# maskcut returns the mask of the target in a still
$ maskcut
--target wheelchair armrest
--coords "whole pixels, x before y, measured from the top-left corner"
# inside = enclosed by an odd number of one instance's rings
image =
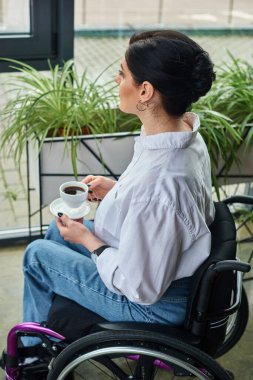
[[[253,205],[253,197],[251,196],[237,195],[239,196],[233,196],[223,200],[224,203],[227,204],[241,203],[242,204],[249,204]]]
[[[238,308],[240,304],[241,297],[242,279],[242,272],[248,272],[252,267],[247,263],[242,262],[234,260],[224,260],[211,265],[206,272],[205,279],[201,288],[201,292],[199,298],[197,306],[197,320],[200,322],[205,320],[209,320],[216,319],[221,317],[225,317],[234,313]],[[209,302],[209,298],[213,282],[219,273],[226,271],[234,271],[234,269],[237,273],[233,297],[232,305],[225,309],[217,310],[213,313],[211,312],[207,312]]]
[[[239,309],[241,301],[242,287],[242,272],[237,270],[236,277],[233,292],[233,299],[228,307],[223,307],[210,311],[208,311],[210,296],[210,292],[212,287],[213,281],[220,272],[216,270],[208,270],[212,273],[208,277],[207,281],[201,289],[200,295],[196,307],[196,313],[195,317],[193,321],[191,330],[193,334],[199,335],[203,335],[207,326],[211,323],[222,326],[226,322],[228,317],[233,314]],[[226,266],[224,266],[226,269],[220,267],[221,271],[229,270]]]
[[[251,268],[250,264],[244,262],[232,260],[226,260],[215,263],[215,267],[214,270],[220,272],[228,270],[235,270],[237,271],[246,273],[250,271],[251,269]]]

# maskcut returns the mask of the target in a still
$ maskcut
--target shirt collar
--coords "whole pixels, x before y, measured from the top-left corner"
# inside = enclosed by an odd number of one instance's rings
[[[172,149],[186,148],[191,142],[195,137],[200,126],[200,121],[198,115],[194,113],[190,112],[186,112],[184,115],[184,120],[192,126],[192,131],[188,132],[171,132],[159,133],[154,135],[150,135],[146,136],[143,130],[140,136],[136,137],[136,142],[138,142],[142,145],[144,149],[163,149],[174,148]]]

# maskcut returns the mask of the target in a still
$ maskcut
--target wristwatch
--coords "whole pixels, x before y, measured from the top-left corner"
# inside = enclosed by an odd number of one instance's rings
[[[111,247],[108,245],[104,245],[96,249],[91,253],[91,257],[94,262],[96,263],[97,259],[99,256],[105,249]]]

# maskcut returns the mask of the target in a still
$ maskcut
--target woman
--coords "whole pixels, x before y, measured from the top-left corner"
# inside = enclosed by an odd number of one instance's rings
[[[83,225],[60,213],[57,221],[51,224],[44,240],[37,240],[28,246],[24,259],[25,286],[24,291],[24,321],[42,321],[47,319],[53,293],[65,296],[110,321],[137,321],[183,325],[192,274],[210,253],[210,233],[208,227],[215,216],[211,195],[210,163],[206,146],[198,131],[200,125],[198,116],[187,111],[193,103],[208,92],[215,77],[212,63],[207,53],[192,40],[179,32],[161,30],[135,34],[131,39],[116,80],[119,87],[120,109],[124,112],[138,115],[143,125],[141,136],[136,138],[134,154],[132,161],[117,182],[100,176],[88,176],[83,181],[90,187],[90,200],[102,199],[96,214],[94,224],[87,222]]]

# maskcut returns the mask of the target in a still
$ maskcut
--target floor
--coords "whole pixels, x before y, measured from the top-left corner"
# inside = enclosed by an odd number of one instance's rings
[[[15,324],[21,321],[23,279],[21,269],[24,245],[18,245],[0,248],[0,266],[1,270],[0,287],[0,351],[5,347],[6,341],[6,336],[9,329]],[[218,360],[225,367],[233,372],[237,380],[253,380],[253,290],[253,280],[245,281],[244,284],[250,304],[250,314],[247,328],[242,338],[236,346],[228,353]],[[253,243],[245,244],[239,246],[239,256],[242,260],[246,261],[252,251]],[[0,380],[4,380],[4,373],[0,369]],[[248,277],[253,275],[252,271],[246,276]],[[239,237],[241,238],[245,237],[245,233]]]

